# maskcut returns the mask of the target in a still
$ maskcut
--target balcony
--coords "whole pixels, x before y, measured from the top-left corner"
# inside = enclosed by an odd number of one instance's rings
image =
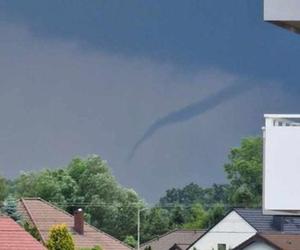
[[[264,0],[264,20],[270,22],[287,29],[294,32],[300,33],[300,1],[298,0]]]

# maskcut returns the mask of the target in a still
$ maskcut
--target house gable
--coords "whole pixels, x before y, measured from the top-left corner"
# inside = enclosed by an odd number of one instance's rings
[[[258,241],[254,242],[244,248],[241,249],[246,250],[263,250],[261,249],[266,250],[277,250],[280,248],[276,248],[263,241]]]
[[[235,248],[232,250],[262,250],[260,249],[267,250],[281,250],[281,248],[269,240],[262,236],[258,234],[255,235],[239,245]]]
[[[214,249],[218,249],[218,244],[226,244],[227,249],[235,247],[251,237],[256,234],[257,230],[252,226],[234,210],[229,213],[218,223],[214,226],[202,236],[187,249],[191,250]]]

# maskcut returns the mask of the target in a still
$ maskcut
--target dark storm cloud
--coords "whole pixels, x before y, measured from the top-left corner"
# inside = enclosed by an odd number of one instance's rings
[[[286,81],[288,79],[298,85],[294,80],[293,76],[299,77],[299,73],[297,61],[299,57],[298,37],[288,32],[274,27],[270,24],[263,22],[263,13],[262,0],[239,1],[235,0],[192,0],[188,1],[172,0],[158,0],[144,1],[136,0],[126,1],[122,0],[104,1],[72,1],[50,0],[46,1],[34,0],[0,0],[0,11],[4,19],[28,25],[33,34],[39,37],[47,39],[54,38],[80,41],[84,47],[126,55],[150,58],[178,63],[183,67],[204,67],[211,66],[225,69],[230,72],[252,75],[262,78],[277,77]],[[292,61],[296,63],[281,63],[279,71],[277,62]]]
[[[242,137],[259,134],[264,112],[271,113],[298,112],[299,102],[299,67],[300,45],[298,36],[263,21],[261,0],[242,1],[198,0],[183,1],[177,0],[126,1],[122,0],[92,1],[30,0],[0,0],[0,166],[3,174],[10,177],[16,176],[19,171],[61,166],[67,163],[74,155],[99,154],[108,161],[120,183],[133,188],[149,201],[155,201],[167,188],[184,185],[192,181],[204,186],[225,181],[223,167],[229,148],[237,145]],[[249,86],[272,79],[272,84],[261,88],[255,88],[248,91],[245,82],[249,82]],[[137,139],[144,135],[136,145],[140,149],[130,163],[126,160]],[[273,79],[283,84],[274,84]]]
[[[260,81],[254,78],[250,81],[239,75],[216,67],[198,68],[193,71],[185,71],[177,65],[155,61],[137,57],[132,58],[97,50],[85,50],[74,41],[70,42],[35,37],[26,27],[0,23],[0,30],[0,113],[1,117],[0,130],[0,161],[1,173],[9,177],[16,176],[20,171],[62,166],[68,163],[73,156],[97,153],[107,160],[114,174],[121,183],[136,190],[149,201],[154,201],[168,188],[185,184],[193,181],[203,185],[209,185],[215,182],[220,183],[224,181],[223,165],[229,148],[238,144],[241,137],[260,133],[263,112],[282,112],[295,105],[298,98],[289,98],[276,84],[262,89],[242,90]],[[158,122],[160,128],[174,122],[176,126],[156,130],[155,135],[146,141],[130,163],[126,160],[135,141],[157,117],[163,117],[171,110],[177,110]],[[201,110],[202,114],[194,116]],[[223,101],[220,106],[218,99]],[[200,107],[206,100],[207,104]]]

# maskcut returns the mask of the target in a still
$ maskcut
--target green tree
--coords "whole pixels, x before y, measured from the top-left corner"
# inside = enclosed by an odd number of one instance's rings
[[[19,212],[17,210],[17,203],[16,199],[12,196],[10,195],[5,199],[3,203],[2,212],[7,215],[13,219],[18,222],[21,220],[21,216]]]
[[[206,194],[206,190],[198,185],[194,183],[190,183],[183,188],[182,189],[178,188],[173,188],[166,191],[166,195],[160,199],[160,205],[164,206],[168,206],[172,204],[178,204],[189,205],[198,202],[204,202]]]
[[[213,205],[213,207],[208,210],[207,221],[207,227],[209,227],[217,223],[223,217],[225,213],[225,209],[224,205],[220,203],[217,203]]]
[[[242,185],[232,192],[231,201],[232,201],[234,206],[245,207],[254,207],[259,206],[260,200],[258,202],[258,197],[255,197],[255,193],[251,190],[247,184],[244,184]]]
[[[221,185],[214,184],[211,188],[203,188],[198,185],[199,184],[191,183],[182,188],[173,188],[166,191],[166,195],[161,198],[159,202],[161,206],[167,207],[171,205],[176,205],[180,204],[185,206],[189,206],[196,203],[201,203],[205,209],[207,209],[216,203],[227,203],[228,199],[228,185],[221,184]]]
[[[186,221],[184,208],[180,205],[175,205],[175,207],[170,210],[170,214],[171,226],[173,228],[181,227]]]
[[[59,225],[54,225],[51,229],[49,234],[49,238],[47,242],[47,248],[50,250],[75,250],[75,247],[73,239],[67,228],[67,226],[63,224]]]
[[[124,242],[126,244],[134,248],[137,246],[137,242],[135,238],[131,235],[130,236],[126,236]]]
[[[202,229],[206,227],[208,218],[207,216],[207,212],[205,211],[203,207],[200,203],[195,203],[191,208],[189,212],[189,215],[187,223],[186,223],[182,226],[187,229]]]
[[[99,246],[95,246],[91,248],[80,248],[80,250],[104,250]]]
[[[85,211],[85,218],[95,226],[123,241],[127,235],[133,235],[136,233],[137,213],[137,207],[143,207],[143,203],[134,190],[125,188],[120,185],[112,174],[109,167],[106,162],[96,155],[91,155],[86,158],[74,158],[67,167],[53,170],[47,169],[37,172],[23,173],[13,183],[16,197],[40,197],[50,202],[55,203],[61,207],[71,213],[79,207],[69,204],[87,204],[82,207]]]
[[[144,242],[154,238],[163,234],[170,230],[170,221],[169,214],[168,210],[160,208],[161,207],[154,207],[149,210],[143,211],[145,212],[141,214],[145,214],[141,219],[141,241]]]
[[[38,174],[33,172],[22,172],[19,177],[15,179],[13,183],[11,184],[13,187],[13,191],[14,195],[18,198],[25,197],[32,197],[37,196],[37,193],[35,191],[35,185],[37,177]]]
[[[80,206],[85,212],[85,218],[93,225],[123,241],[128,241],[130,235],[136,235],[137,219],[138,208],[142,209],[146,206],[134,190],[122,187],[113,176],[107,163],[96,155],[90,155],[85,158],[75,157],[66,167],[55,169],[47,169],[36,172],[25,172],[13,181],[8,181],[0,177],[0,201],[6,198],[9,191],[15,198],[26,197],[40,197],[61,207],[71,213]],[[229,182],[228,184],[214,184],[213,186],[204,188],[193,182],[181,188],[170,188],[159,201],[158,206],[148,210],[144,210],[141,214],[141,240],[146,241],[164,233],[176,227],[181,227],[197,229],[211,225],[220,219],[229,207],[237,205],[248,207],[260,206],[261,202],[262,178],[262,138],[244,138],[239,147],[231,149],[225,169]],[[6,202],[5,208],[7,214],[14,216],[13,205],[8,198]],[[83,204],[81,205],[69,205],[71,204]]]
[[[0,176],[0,203],[6,198],[8,190],[7,181],[6,179]]]
[[[22,173],[20,177],[16,179],[14,183],[15,191],[15,196],[20,198],[21,197],[40,197],[45,200],[55,203],[60,204],[63,208],[63,204],[72,203],[77,191],[78,187],[76,183],[69,175],[65,169],[59,169],[57,170],[44,170],[37,172]]]
[[[214,185],[210,188],[207,188],[207,194],[208,200],[207,198],[208,204],[206,204],[210,207],[217,203],[220,204],[220,203],[227,204],[228,202],[228,191],[229,185],[227,184],[212,184]]]
[[[231,149],[229,156],[229,163],[225,165],[225,170],[227,174],[227,177],[230,183],[229,192],[229,200],[233,205],[256,206],[260,206],[262,197],[262,159],[263,145],[261,137],[250,137],[242,140],[240,147]]]
[[[136,192],[131,189],[124,188],[119,184],[111,173],[107,163],[98,156],[92,155],[85,159],[76,158],[70,163],[67,169],[70,176],[76,181],[78,188],[75,199],[80,199],[80,201],[89,204],[86,209],[86,211],[90,216],[92,224],[113,235],[123,241],[127,235],[133,235],[136,233],[137,213],[137,207],[143,205]]]

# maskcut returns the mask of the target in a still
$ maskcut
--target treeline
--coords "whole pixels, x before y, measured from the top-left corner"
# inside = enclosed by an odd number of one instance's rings
[[[73,159],[67,167],[56,169],[47,169],[35,172],[25,172],[13,180],[0,179],[0,200],[10,200],[25,197],[40,197],[61,207],[71,213],[79,207],[84,209],[87,221],[117,238],[134,246],[137,232],[137,211],[141,208],[141,241],[146,241],[175,228],[183,228],[198,229],[207,227],[218,221],[230,207],[257,207],[261,205],[262,175],[262,138],[247,138],[242,140],[240,147],[231,149],[228,162],[224,167],[229,183],[220,185],[215,184],[209,188],[203,188],[196,184],[192,183],[182,188],[174,188],[167,190],[165,196],[161,198],[155,207],[149,208],[145,202],[140,198],[134,190],[122,187],[115,179],[106,163],[99,156],[93,155],[84,159],[80,158]]]
[[[216,223],[229,210],[234,207],[261,207],[262,193],[262,154],[263,150],[262,139],[258,137],[244,138],[239,147],[231,149],[228,158],[228,163],[224,165],[224,169],[227,176],[228,184],[223,184],[219,185],[215,184],[208,188],[204,188],[194,183],[189,184],[182,188],[174,188],[167,190],[165,196],[160,199],[158,206],[167,210],[171,221],[171,225],[176,227],[193,229],[198,228],[206,228]]]

